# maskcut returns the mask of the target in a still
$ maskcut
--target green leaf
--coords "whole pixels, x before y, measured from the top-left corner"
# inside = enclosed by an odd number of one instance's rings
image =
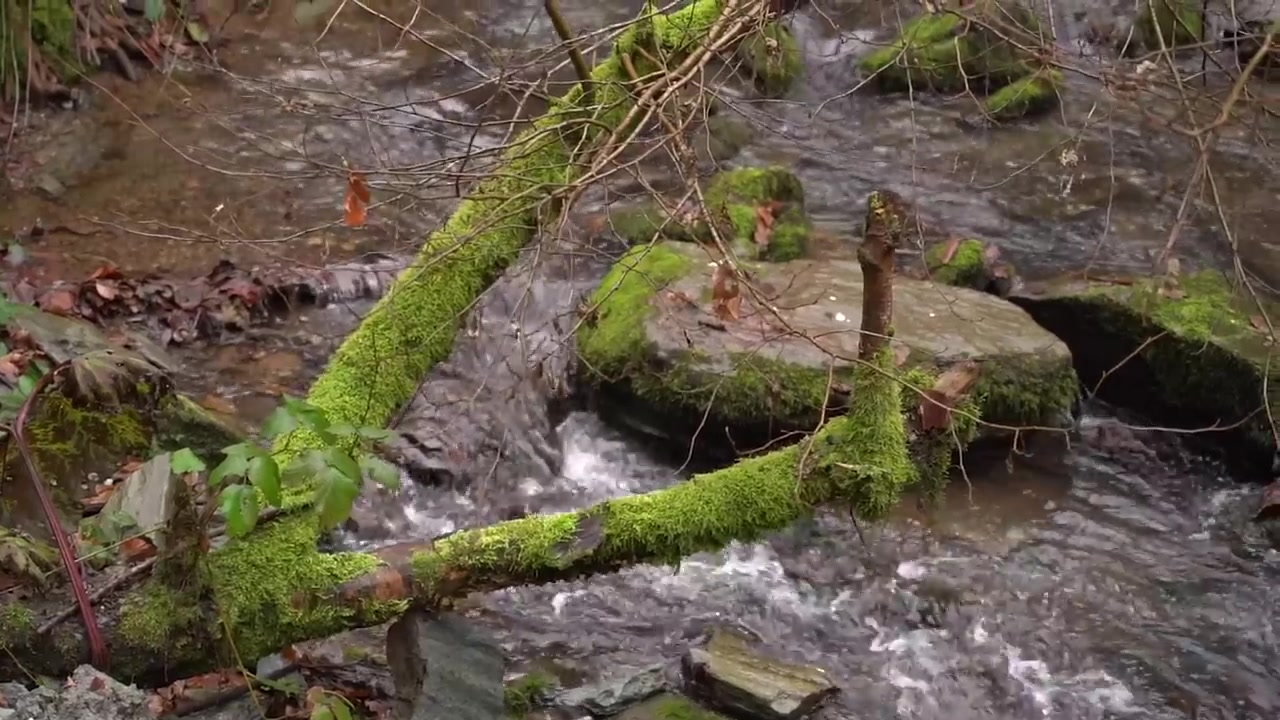
[[[17,389],[19,394],[24,397],[30,394],[35,387],[37,380],[32,378],[29,374],[24,374],[18,378],[18,382]]]
[[[331,467],[326,467],[316,478],[315,506],[322,528],[329,529],[337,526],[349,517],[355,500],[359,494],[359,487],[354,479]]]
[[[326,463],[334,469],[352,479],[357,485],[362,481],[363,476],[359,465],[346,450],[336,447],[330,447],[323,451]]]
[[[185,26],[188,34],[193,41],[199,44],[204,45],[208,43],[210,39],[210,34],[203,24],[197,21],[188,21]]]
[[[350,437],[356,435],[358,432],[357,428],[349,423],[343,422],[339,422],[329,426],[328,431],[334,435],[340,437]]]
[[[309,717],[309,720],[337,720],[331,708],[325,704],[317,704],[313,708]]]
[[[384,428],[368,426],[363,427],[358,430],[359,435],[364,439],[376,442],[385,442],[396,436],[395,432]]]
[[[180,474],[205,472],[207,465],[198,457],[194,453],[190,448],[181,448],[173,453],[170,459],[171,469],[174,472]]]
[[[389,489],[395,490],[399,489],[401,477],[399,468],[393,464],[375,455],[365,453],[361,456],[359,462],[361,469],[375,482]]]
[[[165,0],[145,0],[144,9],[144,17],[149,21],[154,23],[163,18],[165,14]]]
[[[337,698],[331,705],[332,710],[336,720],[352,720],[352,714],[349,706],[344,698]]]
[[[282,501],[281,496],[281,481],[279,467],[275,460],[268,456],[259,456],[251,459],[248,464],[246,477],[252,485],[261,490],[269,505],[279,507]]]
[[[276,407],[263,424],[262,435],[268,439],[272,439],[296,429],[299,425],[297,417],[285,406]]]
[[[212,470],[207,480],[208,486],[212,488],[220,485],[227,478],[243,477],[248,470],[249,460],[246,455],[228,453],[222,462]]]
[[[228,532],[232,537],[242,537],[250,532],[256,526],[259,510],[259,505],[256,492],[252,487],[242,484],[233,484],[224,488],[221,494],[221,509],[226,519]]]

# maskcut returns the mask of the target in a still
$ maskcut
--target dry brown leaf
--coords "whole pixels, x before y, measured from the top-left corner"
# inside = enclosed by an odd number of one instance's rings
[[[963,362],[952,366],[939,375],[932,388],[925,391],[919,407],[921,420],[921,428],[926,431],[949,428],[951,417],[951,408],[965,396],[977,381],[980,373],[979,365],[973,362]]]
[[[115,299],[119,293],[117,286],[113,283],[102,280],[95,280],[95,289],[99,296],[108,301]]]
[[[727,260],[718,263],[713,275],[712,302],[714,315],[720,320],[738,320],[741,302],[739,281],[736,273]]]
[[[88,277],[89,280],[112,279],[117,279],[121,277],[121,271],[113,264],[108,263],[99,267],[92,273]]]
[[[1252,315],[1249,319],[1252,326],[1261,332],[1268,333],[1270,330],[1266,318],[1260,315]]]
[[[157,553],[157,549],[154,544],[145,538],[141,537],[134,537],[126,540],[121,543],[120,548],[121,555],[129,562],[134,563],[143,561],[154,557]]]
[[[941,259],[941,264],[946,265],[952,262],[962,241],[961,237],[953,235],[948,238]]]
[[[38,304],[41,309],[52,314],[64,316],[71,315],[76,305],[76,296],[69,290],[55,290],[44,295],[40,300]]]
[[[367,207],[371,199],[371,195],[362,172],[350,171],[348,179],[348,185],[345,199],[344,218],[346,225],[353,227],[361,227],[367,220]]]
[[[2,376],[7,380],[14,381],[22,374],[27,363],[27,359],[24,353],[16,351],[7,353],[7,354],[0,358],[0,376]]]
[[[776,213],[781,209],[782,203],[775,201],[755,206],[756,219],[756,224],[753,235],[753,240],[756,246],[762,250],[769,246],[776,221]]]

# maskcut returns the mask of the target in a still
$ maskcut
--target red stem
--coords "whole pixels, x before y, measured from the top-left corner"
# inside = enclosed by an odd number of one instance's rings
[[[90,648],[92,665],[100,670],[107,670],[108,655],[95,614],[81,575],[79,562],[63,529],[61,521],[34,461],[25,434],[26,422],[38,396],[60,370],[67,367],[65,362],[42,376],[25,399],[18,413],[13,430],[14,438],[40,502],[51,532],[57,543],[59,554],[68,577],[85,626]]]

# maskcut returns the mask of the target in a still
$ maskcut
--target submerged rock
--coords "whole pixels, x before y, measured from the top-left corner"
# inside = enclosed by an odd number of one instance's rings
[[[1250,294],[1239,292],[1232,281],[1217,271],[1204,271],[1179,277],[1141,279],[1123,283],[1064,281],[1040,284],[1010,298],[1071,347],[1085,388],[1096,388],[1102,399],[1160,417],[1162,425],[1190,428],[1219,428],[1214,432],[1198,434],[1227,444],[1230,459],[1269,477],[1276,448],[1271,419],[1280,414],[1280,364],[1266,318],[1280,318],[1280,309],[1266,300],[1260,309]]]
[[[838,690],[822,668],[772,659],[758,652],[747,638],[731,631],[722,629],[714,631],[706,646],[690,649],[683,658],[682,669],[689,694],[717,710],[741,720],[797,720],[810,714]]]
[[[779,167],[730,169],[715,175],[706,186],[704,198],[708,212],[722,238],[732,246],[738,257],[774,261],[786,261],[803,256],[812,232],[812,224],[805,210],[805,197],[802,183],[792,172]],[[656,203],[647,203],[638,208],[613,214],[610,220],[613,230],[630,244],[645,244],[656,237],[682,241],[708,241],[712,238],[711,229],[696,210],[696,205],[667,213]]]
[[[394,678],[397,696],[412,706],[411,720],[498,720],[504,716],[504,655],[497,641],[474,625],[454,614],[433,614],[421,611],[410,611],[395,622],[387,632],[387,657]]]
[[[931,90],[942,93],[991,93],[983,102],[985,115],[993,119],[1008,119],[1041,112],[1054,107],[1062,80],[1061,73],[1047,66],[1036,57],[1034,50],[1046,44],[1045,34],[1035,13],[1015,2],[982,0],[961,10],[928,13],[906,22],[895,40],[860,60],[859,67],[864,73],[874,76],[877,87],[886,92]]]
[[[825,260],[749,264],[749,283],[771,307],[764,307],[743,288],[736,319],[715,310],[710,299],[715,269],[704,249],[681,242],[634,248],[614,266],[593,297],[579,340],[580,364],[606,410],[624,421],[683,444],[695,438],[704,451],[733,454],[817,428],[823,418],[851,408],[849,380],[856,362],[863,286],[858,262]],[[966,360],[976,364],[978,377],[972,391],[973,409],[984,421],[1012,427],[1063,426],[1077,397],[1077,382],[1069,349],[1017,306],[988,294],[901,277],[895,281],[894,346],[905,383],[927,390],[938,372]],[[904,399],[919,404],[917,392],[904,392]]]

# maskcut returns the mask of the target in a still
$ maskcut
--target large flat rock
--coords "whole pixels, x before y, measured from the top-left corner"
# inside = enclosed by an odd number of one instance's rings
[[[857,261],[806,260],[748,265],[758,299],[745,287],[738,319],[720,319],[712,308],[711,293],[714,264],[704,248],[677,242],[633,250],[617,264],[593,298],[594,314],[580,342],[580,355],[589,375],[612,400],[623,400],[629,421],[666,436],[684,435],[690,418],[706,439],[732,435],[735,441],[768,441],[790,431],[814,429],[826,411],[840,412],[849,405],[848,388],[844,384],[857,358],[863,279]],[[1005,426],[1062,426],[1076,398],[1078,387],[1069,348],[1016,305],[986,293],[900,277],[895,281],[894,344],[900,367],[935,373],[959,361],[976,361],[981,371],[973,395],[983,420]]]

